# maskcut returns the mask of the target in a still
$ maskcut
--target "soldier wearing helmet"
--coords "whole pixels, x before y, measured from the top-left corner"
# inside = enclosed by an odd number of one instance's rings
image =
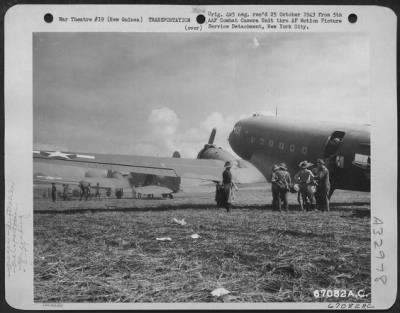
[[[300,170],[295,174],[294,179],[295,182],[298,186],[298,200],[300,207],[302,211],[310,209],[316,209],[315,205],[314,192],[313,193],[314,187],[314,176],[310,169],[309,169],[313,164],[305,160],[299,163]]]
[[[290,189],[291,183],[291,178],[285,163],[281,163],[275,171],[273,171],[271,180],[273,193],[273,200],[274,204],[273,209],[281,211],[281,202],[283,202],[283,205],[286,212],[288,211],[288,193]]]

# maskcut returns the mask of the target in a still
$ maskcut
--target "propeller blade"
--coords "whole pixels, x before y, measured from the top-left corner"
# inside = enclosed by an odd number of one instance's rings
[[[215,138],[216,132],[216,128],[213,128],[209,138],[208,144],[213,144]]]

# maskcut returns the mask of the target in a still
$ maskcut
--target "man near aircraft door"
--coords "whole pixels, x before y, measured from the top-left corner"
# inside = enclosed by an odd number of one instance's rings
[[[283,203],[283,205],[286,212],[288,211],[288,193],[290,189],[291,181],[290,175],[287,169],[286,163],[282,163],[279,165],[279,169],[274,172],[273,171],[271,182],[276,185],[278,196],[276,201],[278,210],[281,211],[281,200]]]
[[[325,164],[324,160],[318,158],[317,162],[316,177],[318,185],[317,186],[316,194],[317,202],[317,206],[322,210],[330,211],[329,203],[330,181],[329,175],[329,171],[325,165]]]
[[[300,207],[301,211],[312,209],[316,209],[315,205],[314,194],[314,178],[313,173],[309,169],[313,164],[305,160],[299,163],[300,170],[295,174],[294,178],[295,184],[298,184],[298,200]]]

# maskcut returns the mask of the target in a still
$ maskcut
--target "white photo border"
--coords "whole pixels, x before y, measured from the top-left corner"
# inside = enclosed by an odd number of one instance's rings
[[[60,306],[33,302],[33,190],[32,186],[33,108],[32,40],[34,32],[186,32],[184,23],[150,23],[145,19],[149,16],[169,16],[190,17],[190,25],[197,26],[196,17],[201,12],[206,15],[210,9],[217,12],[238,11],[254,11],[270,9],[285,12],[293,11],[322,10],[329,12],[337,11],[346,16],[354,12],[358,17],[357,23],[321,24],[313,26],[308,32],[347,32],[368,33],[370,41],[370,102],[367,106],[371,113],[372,176],[371,185],[371,277],[372,303],[366,309],[388,309],[395,303],[397,292],[397,111],[396,86],[396,15],[389,8],[374,6],[176,6],[139,5],[16,5],[8,10],[5,16],[5,68],[4,72],[5,108],[5,221],[7,226],[10,216],[18,216],[18,227],[11,231],[6,227],[6,265],[5,270],[6,300],[12,307],[20,309],[158,309],[331,309],[348,309],[349,306],[334,307],[335,303],[150,303],[134,303],[124,304],[102,303],[64,303]],[[145,18],[144,23],[125,24],[117,23],[63,23],[58,21],[58,16],[100,16],[117,15],[124,16],[128,11]],[[13,269],[7,268],[7,257],[11,256],[7,250],[7,242],[16,234],[22,238],[25,260]],[[52,13],[55,19],[53,23],[46,23],[43,18],[46,13]],[[204,30],[202,32],[224,32],[225,30]],[[243,31],[256,32],[261,30],[238,30]]]

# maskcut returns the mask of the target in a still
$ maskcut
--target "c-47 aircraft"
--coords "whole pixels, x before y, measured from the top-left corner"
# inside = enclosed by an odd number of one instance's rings
[[[255,114],[251,117],[238,121],[229,137],[229,142],[232,148],[242,159],[238,159],[225,150],[214,145],[215,129],[211,135],[209,141],[199,153],[197,159],[186,159],[175,156],[171,158],[165,157],[133,156],[50,151],[33,151],[34,169],[34,181],[77,184],[82,180],[94,184],[98,183],[104,188],[131,188],[137,192],[142,188],[159,189],[161,193],[168,194],[179,191],[181,177],[215,182],[220,181],[225,161],[233,162],[232,173],[234,183],[255,183],[270,180],[272,165],[286,162],[292,175],[297,171],[299,162],[306,160],[313,162],[318,158],[324,158],[331,173],[331,193],[335,189],[370,191],[370,134],[368,125],[353,126],[283,119]]]
[[[299,170],[298,165],[303,159],[313,162],[318,158],[324,159],[330,172],[331,186],[331,193],[336,189],[360,191],[370,191],[370,131],[368,125],[348,125],[337,123],[318,123],[301,120],[291,120],[255,114],[251,117],[243,119],[236,123],[229,137],[229,143],[236,154],[255,165],[269,181],[271,174],[271,168],[273,164],[286,163],[292,176]]]

